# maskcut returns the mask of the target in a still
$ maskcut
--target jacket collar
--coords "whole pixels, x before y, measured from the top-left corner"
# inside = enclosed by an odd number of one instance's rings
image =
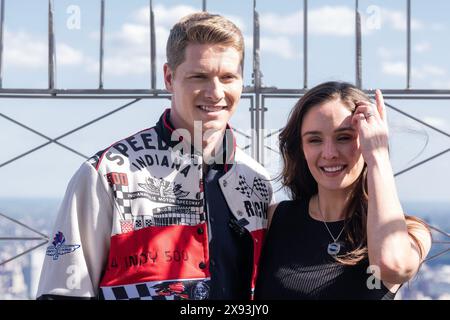
[[[236,141],[231,127],[228,123],[223,140],[221,148],[220,153],[216,158],[220,157],[220,161],[216,161],[211,167],[216,170],[226,172],[230,170],[235,160],[236,145]],[[183,140],[183,136],[180,135],[176,132],[174,127],[170,120],[170,108],[167,108],[161,116],[155,127],[158,134],[165,143],[172,148],[176,146]],[[195,151],[193,146],[191,146],[191,154],[202,155],[197,151]]]

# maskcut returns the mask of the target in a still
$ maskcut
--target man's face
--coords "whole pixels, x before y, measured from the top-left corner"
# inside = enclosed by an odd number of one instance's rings
[[[241,96],[243,83],[239,52],[235,48],[214,44],[189,44],[186,49],[184,62],[177,67],[175,71],[171,70],[167,64],[164,65],[164,77],[167,90],[172,93],[172,99],[171,120],[176,129],[187,129],[191,135],[191,139],[194,139],[194,121],[201,121],[203,133],[210,130],[215,131],[223,131],[231,116],[235,111]]]

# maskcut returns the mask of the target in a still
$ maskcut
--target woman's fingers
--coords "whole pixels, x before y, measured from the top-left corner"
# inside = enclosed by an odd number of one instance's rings
[[[373,120],[376,116],[377,111],[375,109],[373,106],[367,103],[357,103],[357,107],[354,113],[356,115],[360,115],[361,113],[367,122],[368,121],[369,122]],[[363,120],[364,120],[364,119],[360,119]]]
[[[383,121],[386,121],[386,110],[382,93],[380,89],[376,89],[375,94],[376,103],[378,112],[379,112],[381,119],[383,119]]]
[[[365,119],[364,113],[360,112],[359,113],[355,113],[352,118],[352,124],[358,132],[360,129],[362,120],[363,121],[365,121],[366,117]]]

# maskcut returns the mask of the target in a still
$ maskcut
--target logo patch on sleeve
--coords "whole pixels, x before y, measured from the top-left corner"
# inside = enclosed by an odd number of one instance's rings
[[[47,247],[46,254],[48,256],[52,256],[54,261],[58,259],[60,255],[68,254],[73,252],[81,246],[79,245],[70,245],[64,244],[65,242],[65,238],[62,232],[58,231],[55,235],[53,239],[52,245]]]

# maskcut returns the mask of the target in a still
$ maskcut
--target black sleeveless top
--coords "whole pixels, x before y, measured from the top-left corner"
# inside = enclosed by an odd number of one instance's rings
[[[396,295],[390,291],[370,273],[366,271],[369,264],[367,258],[354,266],[348,266],[338,263],[327,252],[328,245],[333,241],[323,222],[314,219],[309,215],[308,201],[283,201],[278,205],[265,241],[259,267],[259,276],[256,284],[255,299],[303,299],[307,300],[326,299],[353,299],[392,300]],[[334,237],[337,237],[343,226],[344,221],[326,222]],[[348,251],[344,244],[340,254]]]

